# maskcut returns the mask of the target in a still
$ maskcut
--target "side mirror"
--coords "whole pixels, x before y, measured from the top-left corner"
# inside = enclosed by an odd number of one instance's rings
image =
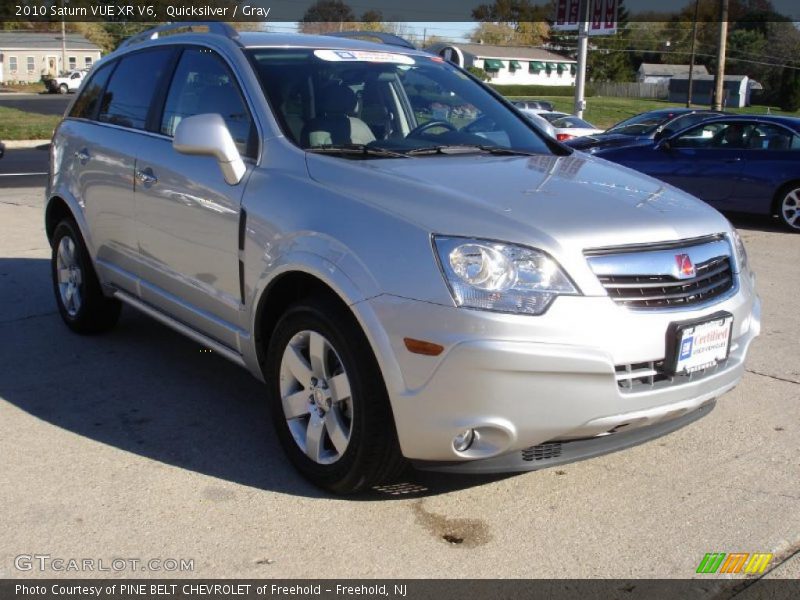
[[[216,158],[225,180],[230,185],[236,185],[241,181],[245,173],[246,169],[233,139],[222,117],[218,114],[209,113],[192,116],[181,120],[175,132],[173,143],[173,148],[182,154],[208,156]]]
[[[664,140],[658,143],[657,149],[664,151],[668,151],[672,149],[672,147],[669,139],[664,139]]]

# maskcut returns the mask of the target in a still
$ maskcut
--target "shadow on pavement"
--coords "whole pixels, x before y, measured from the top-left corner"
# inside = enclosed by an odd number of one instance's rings
[[[746,214],[742,213],[726,212],[725,215],[737,229],[756,231],[782,233],[787,233],[787,229],[782,226],[777,217],[770,216]]]
[[[48,260],[0,257],[0,397],[37,418],[90,439],[167,464],[252,487],[287,494],[322,498],[328,495],[307,483],[290,465],[278,443],[266,405],[263,385],[241,368],[126,306],[117,328],[107,334],[87,337],[70,333],[56,312],[49,280]],[[423,473],[410,469],[406,480],[351,499],[370,500],[417,498],[475,486],[501,478]]]

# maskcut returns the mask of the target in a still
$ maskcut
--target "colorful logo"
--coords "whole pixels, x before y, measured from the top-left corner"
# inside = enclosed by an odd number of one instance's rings
[[[696,274],[695,268],[688,254],[678,254],[674,256],[678,267],[678,279],[694,278]]]
[[[748,574],[763,573],[774,556],[772,553],[706,553],[696,570],[697,573],[708,574],[736,574],[743,572]]]

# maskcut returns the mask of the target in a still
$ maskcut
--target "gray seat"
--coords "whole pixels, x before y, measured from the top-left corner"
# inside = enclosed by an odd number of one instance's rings
[[[305,147],[324,145],[359,144],[366,144],[376,140],[375,136],[367,125],[361,119],[350,116],[357,106],[357,98],[354,92],[347,86],[338,84],[330,84],[321,89],[319,96],[320,114],[309,121],[303,129],[302,142]]]

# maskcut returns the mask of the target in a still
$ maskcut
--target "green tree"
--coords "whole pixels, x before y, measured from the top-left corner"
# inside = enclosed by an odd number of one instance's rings
[[[780,88],[780,100],[779,105],[782,110],[789,112],[795,112],[800,110],[800,72],[793,69],[784,69],[782,84]]]
[[[317,34],[356,28],[355,25],[356,17],[351,8],[340,0],[319,0],[307,9],[298,25],[299,32]]]
[[[544,5],[538,6],[533,4],[528,0],[496,0],[493,5],[484,4],[473,9],[472,16],[479,24],[469,37],[474,41],[481,41],[485,43],[503,45],[528,45],[535,46],[543,44],[549,37],[549,25],[547,18],[551,12],[550,6]]]

